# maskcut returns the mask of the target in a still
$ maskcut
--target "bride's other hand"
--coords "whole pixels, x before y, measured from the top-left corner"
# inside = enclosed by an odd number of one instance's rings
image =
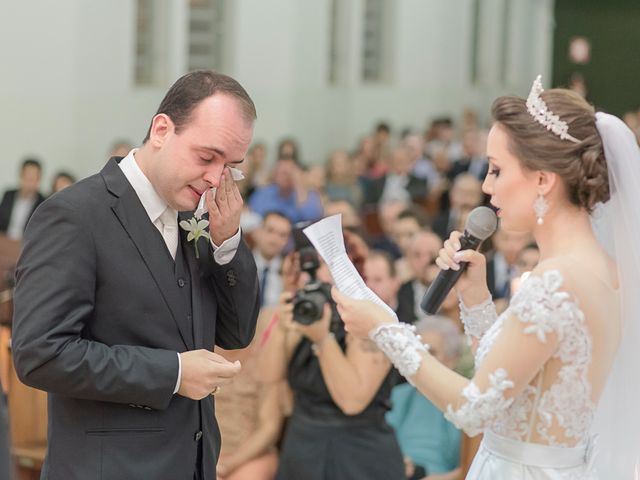
[[[345,330],[355,337],[367,338],[370,331],[374,329],[382,323],[394,323],[398,321],[385,309],[381,306],[367,300],[358,300],[352,299],[341,293],[334,286],[332,289],[332,296],[337,305],[338,312],[345,325]]]

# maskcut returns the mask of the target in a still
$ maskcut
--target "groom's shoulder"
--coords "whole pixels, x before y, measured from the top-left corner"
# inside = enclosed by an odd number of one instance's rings
[[[82,179],[70,186],[60,192],[61,198],[70,201],[77,200],[85,202],[102,197],[108,194],[105,184],[100,174],[97,173]]]
[[[65,204],[75,209],[82,210],[88,209],[95,210],[96,206],[106,205],[105,200],[108,198],[109,194],[101,175],[98,173],[85,178],[54,194],[44,202],[51,203]]]

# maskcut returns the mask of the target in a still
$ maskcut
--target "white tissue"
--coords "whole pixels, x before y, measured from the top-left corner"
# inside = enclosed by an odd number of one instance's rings
[[[203,214],[207,212],[207,208],[205,204],[206,190],[201,196],[196,210],[194,216],[199,220]],[[243,174],[239,169],[232,167],[228,167],[231,173],[232,179],[235,181],[243,180],[245,178]],[[212,187],[210,190],[214,196],[216,192],[216,187]]]

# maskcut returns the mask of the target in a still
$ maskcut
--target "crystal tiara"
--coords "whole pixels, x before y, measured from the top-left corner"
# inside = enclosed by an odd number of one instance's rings
[[[567,140],[578,143],[582,142],[568,133],[568,124],[564,121],[560,120],[559,116],[554,114],[548,107],[540,95],[543,91],[540,74],[534,81],[530,92],[526,102],[527,109],[530,115],[540,124],[548,130],[558,136],[563,140]]]

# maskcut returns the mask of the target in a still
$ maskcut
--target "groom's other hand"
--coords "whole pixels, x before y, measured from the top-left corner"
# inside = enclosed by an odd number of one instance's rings
[[[223,357],[217,354],[207,350],[202,349],[200,350],[188,351],[180,354],[181,364],[181,375],[180,386],[177,393],[185,397],[195,400],[199,400],[214,392],[216,388],[231,383],[233,378],[241,371],[241,365],[239,361],[234,362],[230,362]]]

